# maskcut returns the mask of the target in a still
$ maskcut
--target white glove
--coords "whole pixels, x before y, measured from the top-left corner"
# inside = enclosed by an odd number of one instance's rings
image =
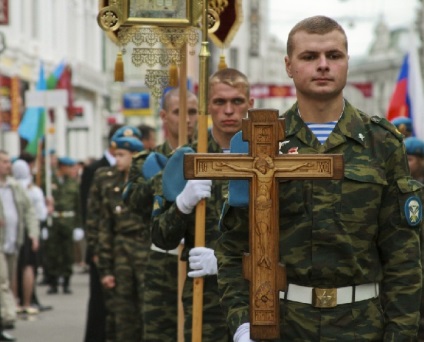
[[[250,339],[250,323],[245,323],[240,326],[239,326],[234,335],[234,342],[254,342],[254,340]]]
[[[188,180],[183,190],[176,198],[176,204],[178,208],[182,213],[186,214],[190,214],[199,201],[203,199],[211,196],[211,192],[212,180]]]
[[[217,274],[217,260],[214,254],[214,250],[209,248],[203,247],[193,247],[189,252],[189,267],[194,271],[190,271],[188,274],[189,277],[194,278],[201,277],[207,275],[213,275]]]
[[[41,230],[41,236],[42,240],[48,240],[48,234],[49,236],[48,229],[45,227],[44,226]]]
[[[84,230],[81,228],[75,228],[73,231],[73,240],[76,242],[81,241],[84,237]]]

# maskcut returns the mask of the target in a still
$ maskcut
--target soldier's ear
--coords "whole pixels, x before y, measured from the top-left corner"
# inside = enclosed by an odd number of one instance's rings
[[[286,55],[284,59],[286,72],[289,78],[292,78],[291,65],[290,60],[288,56],[287,57]]]

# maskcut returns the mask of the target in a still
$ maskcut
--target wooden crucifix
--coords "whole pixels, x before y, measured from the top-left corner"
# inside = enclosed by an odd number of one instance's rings
[[[295,154],[279,155],[279,142],[285,139],[284,119],[278,119],[278,110],[251,109],[242,123],[242,136],[244,141],[249,141],[249,154],[186,154],[184,162],[184,174],[187,179],[250,179],[249,230],[249,245],[250,253],[243,255],[243,276],[250,281],[250,338],[261,340],[278,338],[280,334],[279,325],[279,291],[285,291],[287,287],[285,266],[280,263],[279,248],[279,179],[342,179],[344,171],[342,155]]]

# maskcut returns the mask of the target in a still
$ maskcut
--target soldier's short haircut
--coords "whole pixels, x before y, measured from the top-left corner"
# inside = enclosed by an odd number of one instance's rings
[[[142,124],[137,127],[140,131],[141,133],[142,139],[147,139],[151,134],[155,132],[155,128],[154,128],[151,126],[146,124]]]
[[[166,92],[163,97],[162,105],[162,109],[166,111],[169,109],[169,102],[172,97],[179,97],[179,93],[180,91],[178,86],[177,88],[173,88]],[[188,90],[187,91],[187,99],[194,97],[197,101],[197,96],[192,92]]]
[[[0,154],[2,154],[8,156],[9,154],[6,150],[0,149]]]
[[[348,45],[346,33],[342,27],[338,22],[331,18],[324,16],[312,16],[314,17],[309,17],[299,22],[293,27],[289,33],[287,41],[287,55],[290,56],[292,55],[294,48],[294,40],[293,38],[296,33],[303,31],[309,34],[315,34],[322,35],[326,34],[335,30],[343,34],[345,41],[345,46],[347,51]]]
[[[245,93],[247,97],[250,97],[250,85],[247,76],[238,70],[231,68],[226,68],[216,71],[209,79],[209,94],[211,94],[211,86],[217,84],[222,83],[230,86],[236,88],[241,88]]]

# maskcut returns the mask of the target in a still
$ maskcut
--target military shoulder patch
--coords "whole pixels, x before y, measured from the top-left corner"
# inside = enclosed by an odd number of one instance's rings
[[[393,134],[399,141],[403,141],[403,136],[401,132],[390,122],[386,119],[378,116],[373,116],[369,119],[373,122],[384,128]]]
[[[422,220],[422,203],[419,197],[417,196],[411,196],[406,200],[404,208],[405,216],[407,221],[410,226],[416,226],[420,224]]]
[[[156,195],[154,198],[153,208],[152,213],[152,217],[155,217],[159,215],[162,211],[162,210],[164,203],[163,203],[164,201],[162,197]]]

